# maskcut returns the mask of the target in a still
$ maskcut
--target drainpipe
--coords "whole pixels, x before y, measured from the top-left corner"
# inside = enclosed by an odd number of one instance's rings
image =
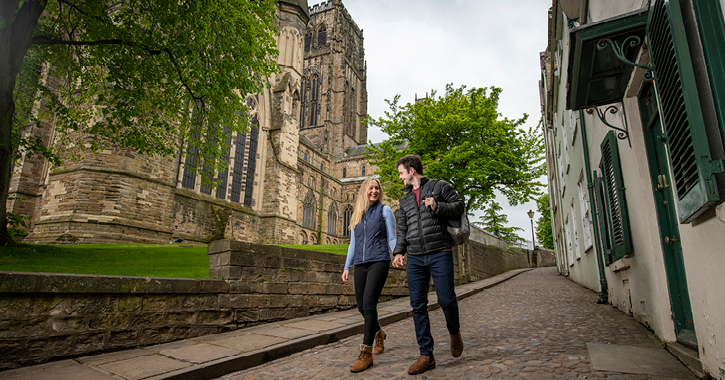
[[[608,286],[605,275],[605,269],[600,241],[597,210],[594,206],[594,185],[592,180],[587,138],[586,128],[584,120],[584,112],[580,109],[579,114],[585,164],[585,170],[587,178],[587,185],[589,197],[591,203],[590,210],[592,216],[592,220],[594,235],[594,244],[596,251],[597,261],[599,272],[601,291],[597,303],[602,304],[608,303]]]

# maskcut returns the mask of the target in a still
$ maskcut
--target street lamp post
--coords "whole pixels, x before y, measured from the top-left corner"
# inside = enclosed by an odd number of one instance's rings
[[[534,234],[533,219],[535,212],[531,210],[530,209],[527,213],[531,221],[532,239],[532,249],[535,250],[535,243]]]

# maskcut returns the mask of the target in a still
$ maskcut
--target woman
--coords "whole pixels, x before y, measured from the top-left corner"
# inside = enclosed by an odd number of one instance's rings
[[[343,282],[348,282],[349,278],[350,266],[355,265],[354,281],[356,299],[358,309],[364,318],[364,336],[359,355],[356,361],[349,370],[353,372],[360,372],[372,366],[373,340],[375,344],[374,351],[376,355],[385,351],[383,342],[386,336],[378,322],[377,303],[388,275],[390,256],[388,247],[395,248],[396,242],[396,224],[394,215],[390,207],[379,203],[383,195],[379,180],[372,178],[368,178],[362,183],[351,220],[351,240],[342,277]]]

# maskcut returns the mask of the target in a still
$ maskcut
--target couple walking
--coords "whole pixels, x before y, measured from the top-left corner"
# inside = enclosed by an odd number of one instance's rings
[[[401,268],[407,255],[407,280],[417,340],[421,357],[408,369],[408,374],[418,374],[434,368],[436,364],[433,354],[434,343],[431,335],[427,304],[427,297],[431,276],[434,283],[438,302],[444,313],[450,337],[451,354],[455,357],[461,356],[463,345],[460,331],[458,306],[454,286],[454,272],[452,254],[453,241],[447,231],[446,220],[460,217],[464,210],[464,204],[450,184],[440,180],[431,180],[424,176],[421,158],[416,155],[407,155],[398,160],[396,167],[405,186],[405,193],[400,200],[400,220],[397,226],[392,210],[380,202],[383,195],[378,179],[368,178],[362,183],[351,220],[351,240],[341,280],[348,283],[350,267],[355,266],[354,281],[357,306],[364,319],[364,335],[358,358],[351,368],[351,372],[360,372],[373,365],[373,352],[378,355],[384,351],[385,334],[378,322],[377,303],[388,274],[390,259],[388,247],[393,248],[393,266]]]

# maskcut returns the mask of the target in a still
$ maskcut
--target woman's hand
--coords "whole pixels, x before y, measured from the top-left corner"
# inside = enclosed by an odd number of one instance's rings
[[[397,268],[403,267],[404,265],[404,255],[400,254],[396,254],[398,255],[395,255],[392,265]]]
[[[349,274],[350,271],[348,270],[344,270],[341,277],[343,282],[347,283],[348,282]]]

